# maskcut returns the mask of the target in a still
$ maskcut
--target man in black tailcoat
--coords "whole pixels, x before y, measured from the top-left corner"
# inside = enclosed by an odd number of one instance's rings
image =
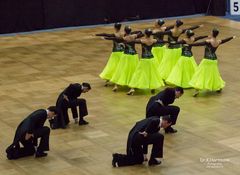
[[[78,124],[81,125],[85,125],[89,123],[83,119],[88,113],[87,107],[86,100],[82,98],[77,98],[80,97],[81,93],[85,93],[92,89],[89,83],[83,83],[81,84],[77,83],[73,83],[68,86],[59,96],[56,103],[56,107],[58,111],[59,116],[56,118],[57,120],[51,122],[51,126],[53,129],[60,128],[66,128],[69,122],[68,109],[69,108],[71,108],[73,118],[75,121],[75,123],[80,123]],[[79,108],[79,122],[78,121],[78,116],[77,105]]]
[[[170,115],[170,117],[172,121],[172,125],[175,125],[177,120],[178,115],[180,111],[180,109],[178,106],[170,105],[170,104],[174,103],[175,99],[176,99],[182,96],[184,92],[183,89],[184,88],[178,87],[174,88],[167,88],[156,95],[151,97],[149,101],[148,102],[146,109],[146,116],[147,118],[153,116],[159,116]],[[170,126],[164,130],[167,133],[174,133],[178,131],[174,129]]]
[[[144,151],[143,147],[147,145],[152,144],[153,145],[150,159],[148,162],[149,166],[153,165],[157,165],[161,163],[160,159],[163,157],[163,148],[164,136],[160,133],[159,132],[160,128],[165,128],[171,125],[171,121],[169,116],[164,116],[160,118],[158,117],[152,117],[144,119],[136,123],[129,133],[128,137],[127,146],[127,154],[124,154],[114,153],[112,163],[113,167],[127,166],[132,165],[138,164],[142,164],[144,160]]]
[[[56,115],[56,110],[55,106],[50,106],[47,110],[43,109],[40,109],[35,111],[22,121],[17,128],[13,142],[6,150],[7,155],[8,159],[15,159],[35,154],[35,157],[42,157],[47,156],[47,153],[43,152],[49,150],[49,142],[50,128],[46,126],[44,126],[45,121],[48,119],[53,119]],[[38,138],[42,138],[40,140],[39,146],[38,143]],[[20,147],[20,143],[24,146],[22,147],[21,145]]]

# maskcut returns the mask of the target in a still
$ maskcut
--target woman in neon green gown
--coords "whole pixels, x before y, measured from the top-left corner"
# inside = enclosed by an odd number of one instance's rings
[[[187,31],[185,30],[193,30],[198,28],[202,25],[197,25],[189,28],[183,29],[180,28],[181,25],[183,25],[183,22],[179,20],[177,20],[175,25],[173,29],[163,32],[157,33],[158,35],[161,34],[168,35],[168,39],[169,43],[168,47],[165,50],[164,55],[162,61],[158,67],[161,77],[165,80],[167,79],[173,68],[177,62],[181,55],[182,50],[181,48],[181,44],[177,44],[178,39],[180,36],[181,35]]]
[[[131,28],[128,26],[126,26],[125,29],[125,35],[123,38],[111,37],[107,37],[104,39],[112,40],[120,42],[123,42],[125,45],[124,53],[120,59],[115,71],[110,80],[110,82],[114,83],[115,85],[113,89],[112,89],[115,93],[118,89],[118,85],[123,86],[128,86],[135,70],[139,60],[137,52],[135,48],[135,39],[139,37],[141,37],[144,35],[140,32],[135,32],[138,34],[132,34],[131,32]]]
[[[208,36],[204,36],[194,37],[194,32],[191,30],[187,30],[186,33],[186,38],[176,43],[181,44],[185,44],[182,46],[182,56],[181,56],[172,70],[166,81],[169,84],[184,88],[191,88],[191,86],[189,84],[190,81],[197,68],[197,65],[193,56],[192,49],[192,47],[188,45],[185,45],[186,44],[191,44],[198,40],[202,39],[207,37]]]
[[[163,41],[158,41],[155,39],[151,38],[152,30],[146,28],[145,33],[145,37],[140,39],[135,40],[135,43],[141,44],[142,48],[142,56],[139,62],[130,82],[128,86],[131,88],[127,94],[128,95],[133,95],[135,91],[135,88],[140,89],[150,89],[152,93],[153,92],[158,88],[159,88],[165,85],[162,79],[159,75],[155,59],[156,59],[153,55],[151,51],[153,46],[156,42],[163,43],[165,42]]]
[[[155,40],[156,38],[157,42],[155,43],[154,44],[152,48],[152,53],[156,59],[158,66],[161,63],[164,52],[166,48],[165,44],[162,42],[164,38],[164,35],[158,34],[159,35],[154,35],[157,33],[167,31],[173,28],[175,26],[173,25],[167,27],[162,25],[166,24],[165,23],[165,21],[161,19],[159,19],[155,21],[155,28],[153,30],[153,35]]]
[[[117,66],[120,59],[123,54],[124,48],[124,44],[120,42],[114,41],[113,40],[113,45],[112,52],[110,56],[106,65],[103,70],[100,74],[99,76],[103,79],[107,81],[106,82],[105,86],[107,86],[109,85],[109,81],[112,77],[115,71]],[[121,31],[121,24],[119,23],[115,23],[114,25],[115,33],[113,34],[108,34],[104,33],[96,34],[96,36],[111,37],[119,37],[119,38],[123,37],[124,33],[122,32]]]
[[[208,90],[212,91],[221,92],[221,91],[225,85],[225,83],[222,79],[218,68],[218,63],[217,58],[216,51],[220,45],[225,43],[235,38],[235,36],[227,38],[222,40],[218,40],[217,37],[219,33],[219,30],[215,29],[213,29],[212,34],[209,39],[203,42],[198,43],[190,44],[190,46],[205,46],[205,52],[204,57],[198,67],[189,84],[196,89],[195,93],[192,95],[195,97],[198,95],[200,90]]]

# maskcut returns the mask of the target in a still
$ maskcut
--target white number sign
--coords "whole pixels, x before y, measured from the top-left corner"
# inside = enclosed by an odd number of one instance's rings
[[[240,0],[230,0],[230,9],[231,15],[240,15]]]

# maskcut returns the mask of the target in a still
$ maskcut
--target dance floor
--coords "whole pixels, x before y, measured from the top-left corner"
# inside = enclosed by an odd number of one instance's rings
[[[220,30],[219,39],[235,35],[239,37],[221,46],[217,52],[219,60],[219,68],[226,85],[221,94],[206,92],[201,93],[197,98],[192,97],[193,89],[186,90],[184,96],[174,103],[182,108],[176,127],[178,133],[170,135],[165,135],[164,152],[164,160],[161,166],[148,167],[147,163],[136,166],[120,168],[112,168],[111,161],[113,152],[125,153],[127,136],[129,131],[136,121],[143,119],[145,115],[145,107],[148,100],[151,96],[151,92],[138,90],[134,96],[126,96],[127,88],[123,88],[115,93],[111,91],[112,86],[104,88],[104,82],[98,76],[104,67],[111,52],[112,42],[94,36],[95,33],[105,32],[112,33],[112,26],[103,26],[99,27],[36,33],[0,37],[1,42],[0,47],[0,131],[0,175],[117,175],[133,174],[156,175],[232,175],[240,174],[240,113],[240,103],[239,99],[240,93],[240,46],[239,42],[240,30],[240,23],[216,17],[196,17],[183,19],[186,27],[198,24],[204,24],[204,27],[196,30],[196,35],[210,34],[212,28],[217,26]],[[6,147],[11,144],[17,126],[21,120],[34,110],[47,107],[55,104],[58,95],[70,82],[90,82],[93,88],[89,93],[81,95],[88,100],[89,116],[85,119],[91,123],[86,126],[75,125],[72,119],[68,129],[51,130],[50,149],[48,157],[36,159],[31,157],[10,161],[6,159],[5,152]],[[154,26],[152,22],[130,24],[134,30],[143,29]],[[203,47],[195,47],[193,51],[198,64],[201,60],[204,51]],[[166,24],[172,24],[175,20],[169,20]],[[141,47],[137,47],[139,52]]]

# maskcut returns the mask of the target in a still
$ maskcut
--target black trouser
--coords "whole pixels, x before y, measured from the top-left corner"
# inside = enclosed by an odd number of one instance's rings
[[[36,139],[40,138],[40,142],[38,147],[37,150],[37,151],[41,152],[45,151],[49,151],[49,142],[50,128],[46,126],[45,126],[41,128],[36,130],[33,134],[34,134],[34,139]]]
[[[154,102],[148,109],[146,112],[146,117],[159,116],[170,115],[171,121],[172,121],[172,125],[175,125],[177,120],[178,115],[180,111],[180,108],[177,106],[170,105],[168,106],[163,106],[156,102]]]
[[[33,143],[33,139],[25,140],[25,136],[24,139],[20,140],[20,141],[23,146],[24,147],[19,147],[17,155],[18,155],[17,158],[26,157],[26,156],[30,156],[34,155],[35,151],[34,145]]]
[[[86,105],[86,100],[82,98],[75,100],[69,102],[69,103],[68,107],[71,108],[72,114],[74,119],[77,118],[78,118],[77,105],[79,108],[79,119],[82,120],[83,120],[83,117],[87,115],[88,115],[87,104]]]
[[[22,147],[21,148],[18,144],[17,153],[16,151],[14,160],[15,159],[19,158],[33,155],[35,152],[34,144],[34,140],[38,140],[36,139],[41,138],[40,143],[37,149],[37,151],[41,152],[50,150],[49,149],[49,142],[50,128],[46,126],[43,127],[34,131],[33,136],[34,134],[34,138],[28,139],[30,140],[25,140],[25,134],[19,142],[24,146]]]
[[[164,136],[160,133],[153,133],[155,134],[150,134],[146,137],[142,136],[144,135],[137,134],[134,138],[133,143],[132,141],[131,153],[126,155],[122,154],[117,154],[116,156],[116,160],[118,164],[118,166],[126,166],[138,164],[142,164],[144,160],[143,153],[143,145],[146,145],[153,144],[151,156],[151,159],[158,158],[162,158],[163,156],[163,150]]]
[[[60,94],[60,95],[56,103],[57,113],[58,111],[58,116],[55,118],[54,119],[51,124],[53,125],[51,127],[55,129],[58,128],[65,128],[67,124],[68,126],[69,121],[68,110],[68,101],[64,99],[63,94]]]
[[[23,157],[30,156],[34,154],[35,152],[35,150],[32,139],[28,140],[27,141],[23,139],[24,140],[20,141],[22,143],[23,147],[20,147],[20,143],[19,142],[11,144],[9,147],[8,146],[6,150],[7,156],[7,157],[9,160],[16,159]]]
[[[57,123],[55,127],[56,128],[60,128],[58,127],[65,128],[67,124],[68,126],[69,120],[68,111],[68,107],[69,109],[70,107],[72,112],[73,118],[78,118],[77,106],[79,106],[79,116],[80,120],[79,121],[83,120],[83,117],[87,115],[88,115],[87,104],[86,105],[86,100],[81,98],[76,100],[68,101],[63,98],[63,94],[62,96],[61,94],[57,101],[56,105],[58,112],[59,116],[54,119],[58,122]]]

